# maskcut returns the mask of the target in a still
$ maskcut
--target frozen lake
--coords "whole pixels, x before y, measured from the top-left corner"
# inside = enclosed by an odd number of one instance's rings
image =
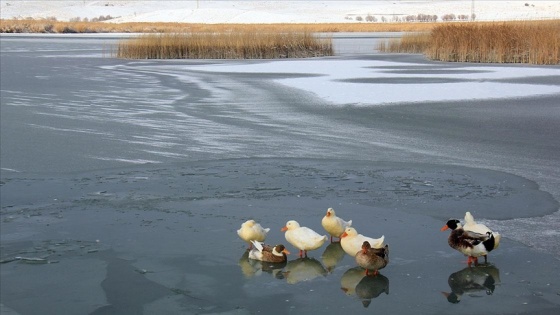
[[[527,313],[552,314],[560,310],[560,214],[560,67],[552,66],[497,65],[432,62],[419,55],[374,53],[375,42],[395,34],[353,35],[340,34],[334,37],[338,56],[303,60],[118,60],[110,57],[110,50],[119,38],[99,36],[0,36],[1,90],[1,283],[2,314],[86,313],[90,314],[259,313],[275,306],[271,313],[321,312],[326,314],[366,311],[361,300],[372,299],[370,307],[389,313],[447,314],[451,306],[440,291],[453,292],[449,278],[480,277],[495,284],[465,294],[453,312]],[[295,259],[281,271],[266,270],[242,257],[246,245],[234,233],[247,218],[254,218],[271,228],[270,242],[287,244],[279,228],[293,218],[323,234],[320,221],[328,207],[334,207],[341,216],[353,220],[358,231],[374,238],[384,234],[392,248],[390,265],[381,272],[384,278],[362,279],[353,260],[332,244],[311,252],[309,261]],[[466,210],[505,236],[502,246],[489,256],[490,266],[464,270],[463,256],[447,246],[447,233],[438,232],[449,216],[461,218]],[[291,279],[285,268],[303,268],[304,279]],[[358,297],[356,289],[361,280],[367,296]],[[43,258],[39,264],[16,258]]]

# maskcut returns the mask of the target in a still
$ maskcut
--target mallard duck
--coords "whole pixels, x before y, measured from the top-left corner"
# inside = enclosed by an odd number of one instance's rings
[[[321,247],[327,239],[327,235],[321,235],[311,229],[307,227],[301,227],[299,223],[294,220],[289,220],[286,224],[281,230],[286,232],[285,235],[286,240],[300,251],[299,256],[303,258],[304,254],[307,258],[307,251],[317,249]]]
[[[356,253],[355,258],[356,263],[361,267],[365,268],[365,272],[366,276],[369,275],[369,270],[374,270],[373,275],[378,275],[378,270],[384,268],[389,262],[389,250],[386,244],[384,248],[378,249],[372,248],[368,241],[364,241],[362,245],[362,249]]]
[[[500,234],[489,229],[486,225],[479,223],[475,222],[474,218],[471,213],[467,211],[464,218],[465,222],[464,226],[463,227],[464,230],[469,231],[475,232],[481,234],[485,234],[489,232],[493,235],[494,239],[494,244],[493,248],[488,250],[489,251],[498,248],[499,244],[500,244],[501,236]],[[486,257],[485,255],[485,259],[486,261]]]
[[[240,238],[249,244],[249,249],[252,249],[253,244],[250,242],[253,241],[264,242],[266,238],[267,234],[270,230],[270,228],[264,228],[258,223],[254,220],[250,219],[252,220],[248,220],[241,225],[241,228],[237,232]]]
[[[255,241],[251,241],[255,247],[249,251],[248,258],[265,262],[276,263],[282,263],[287,261],[287,254],[290,254],[287,248],[286,250],[284,245],[280,244],[273,247],[267,245],[263,246],[260,242]]]
[[[344,251],[350,256],[355,257],[356,253],[361,250],[364,241],[368,241],[372,248],[382,248],[384,245],[384,235],[377,239],[370,238],[358,233],[356,229],[352,227],[348,227],[345,231],[341,236],[341,245]]]
[[[450,229],[452,230],[448,238],[448,242],[451,247],[459,251],[468,257],[467,263],[469,267],[473,262],[478,266],[478,257],[485,256],[494,248],[495,240],[491,232],[487,232],[486,234],[482,234],[470,231],[465,231],[462,226],[459,220],[455,219],[451,219],[440,229],[443,231]]]
[[[335,212],[333,208],[328,208],[326,214],[323,218],[321,223],[323,227],[330,235],[330,241],[333,242],[333,237],[339,238],[340,242],[340,237],[344,232],[346,228],[351,226],[353,220],[346,221],[339,217],[337,217]]]

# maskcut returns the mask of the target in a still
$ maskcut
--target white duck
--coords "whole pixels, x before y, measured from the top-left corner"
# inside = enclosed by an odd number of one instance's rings
[[[501,236],[500,234],[489,229],[486,225],[479,223],[475,222],[474,218],[471,213],[467,211],[464,218],[465,222],[463,229],[466,231],[470,231],[481,234],[486,235],[489,231],[494,237],[494,245],[492,249],[494,249],[498,248],[500,242]]]
[[[307,256],[307,251],[317,249],[321,247],[327,239],[327,235],[321,235],[311,229],[307,227],[301,227],[299,223],[294,220],[289,220],[286,224],[280,231],[286,231],[285,236],[286,240],[300,251],[300,257]]]
[[[333,208],[328,208],[326,214],[323,218],[321,223],[323,227],[330,235],[330,241],[333,242],[333,237],[339,238],[344,232],[346,228],[351,226],[353,220],[346,221],[339,217],[337,217],[335,212]]]
[[[249,249],[251,249],[253,245],[251,242],[252,241],[264,242],[266,238],[267,234],[270,230],[270,228],[264,228],[258,223],[254,220],[250,219],[243,223],[237,233],[239,237],[249,244]]]
[[[377,239],[370,238],[358,233],[356,229],[352,227],[348,227],[345,231],[341,236],[341,245],[343,249],[346,253],[352,257],[355,257],[358,252],[362,250],[362,246],[364,241],[368,241],[372,248],[378,249],[384,247],[384,235]]]

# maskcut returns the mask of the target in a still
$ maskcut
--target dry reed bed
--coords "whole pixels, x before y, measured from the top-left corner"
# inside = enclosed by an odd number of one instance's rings
[[[560,64],[560,20],[552,21],[526,22],[510,22],[478,24],[474,23],[463,23],[443,24],[436,27],[429,33],[408,34],[399,41],[384,43],[379,47],[381,51],[391,52],[424,53],[429,59],[444,61],[494,63],[520,63],[550,65]]]
[[[316,24],[298,23],[290,24],[286,23],[276,24],[201,24],[179,23],[121,23],[97,22],[65,22],[46,20],[0,20],[0,33],[170,33],[193,32],[229,32],[252,31],[271,32],[280,31],[291,32],[402,32],[425,31],[431,30],[437,23],[338,23]]]
[[[295,58],[330,56],[334,54],[332,46],[332,38],[318,38],[307,32],[273,32],[269,33],[257,32],[228,32],[226,33],[180,33],[146,34],[139,37],[121,41],[113,54],[116,58],[137,59],[262,59]]]

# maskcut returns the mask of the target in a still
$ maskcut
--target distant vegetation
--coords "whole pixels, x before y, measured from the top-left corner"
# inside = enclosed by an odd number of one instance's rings
[[[172,33],[188,31],[215,31],[219,29],[232,27],[236,29],[252,26],[249,24],[200,24],[155,22],[155,23],[144,22],[136,23],[99,23],[119,18],[108,15],[90,18],[73,17],[67,22],[57,21],[57,17],[49,17],[38,19],[27,17],[1,20],[0,33],[109,33],[113,32],[132,33]],[[348,15],[344,19],[357,22],[353,23],[336,23],[318,24],[314,23],[292,24],[259,24],[263,27],[269,29],[267,25],[288,27],[292,31],[301,31],[303,27],[312,32],[360,32],[419,31],[431,28],[433,23],[440,21],[445,22],[475,20],[475,15],[456,14],[450,13],[441,16],[425,14],[410,15],[394,14],[389,16],[368,14],[364,17],[357,15]]]
[[[318,38],[309,32],[246,32],[198,33],[148,34],[135,38],[122,40],[113,55],[119,58],[138,59],[264,59],[287,58],[297,58],[327,56],[333,55],[332,40],[328,38]]]
[[[404,17],[405,22],[389,22],[384,20],[378,24],[375,16],[367,15],[363,23],[294,24],[202,24],[174,23],[115,23],[86,21],[82,19],[71,22],[60,22],[53,18],[41,20],[24,19],[18,20],[1,20],[0,32],[6,33],[144,33],[136,42],[122,42],[115,55],[121,58],[273,58],[329,55],[330,48],[323,43],[310,43],[311,33],[358,32],[407,32],[401,39],[380,44],[379,50],[387,52],[423,53],[431,59],[445,61],[550,64],[560,64],[560,20],[513,22],[457,22],[470,18],[466,16],[445,15],[439,18],[455,22],[433,22],[438,17],[420,14],[416,16]],[[220,41],[209,48],[196,43],[195,39],[205,35],[204,41]],[[247,40],[242,50],[238,44],[224,45],[236,36]],[[295,42],[294,34],[305,34],[302,39],[309,47]],[[259,34],[264,35],[260,39],[268,43],[257,42],[255,38]],[[175,47],[169,46],[169,41],[177,41]],[[112,18],[107,16],[100,16],[97,20]],[[284,38],[279,34],[292,34]]]
[[[62,22],[51,18],[38,20],[31,19],[1,20],[0,27],[0,33],[119,33],[170,33],[193,32],[232,32],[251,31],[274,32],[280,31],[297,32],[399,32],[428,31],[438,23],[422,23],[418,22],[404,23],[336,23],[318,24],[296,23],[270,24],[201,24],[179,23],[117,23],[85,21],[77,18],[70,22]]]
[[[464,62],[501,63],[560,64],[560,20],[553,21],[513,22],[487,23],[447,23],[436,26],[430,32],[410,33],[397,40],[381,44],[379,50],[386,52],[423,53],[429,58],[434,60]]]

